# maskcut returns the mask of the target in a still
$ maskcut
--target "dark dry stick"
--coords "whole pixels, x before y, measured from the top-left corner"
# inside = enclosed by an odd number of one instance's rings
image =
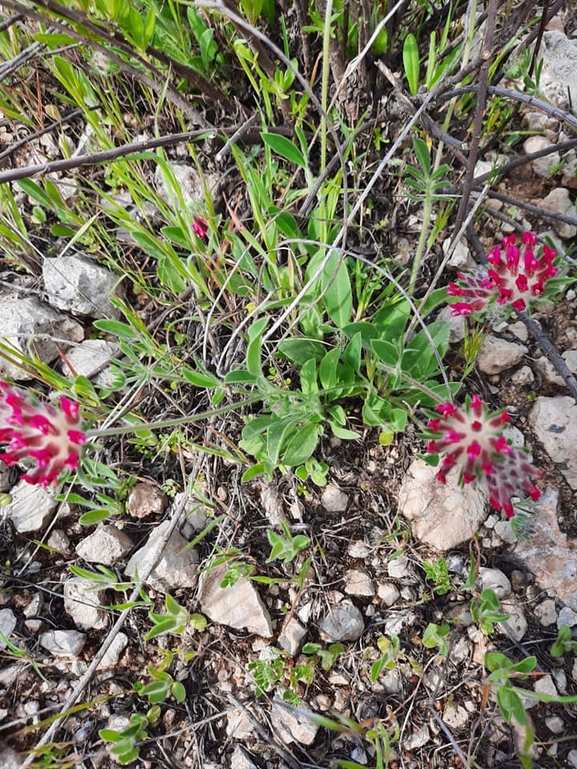
[[[521,101],[529,106],[544,112],[550,115],[561,122],[565,122],[573,128],[577,130],[577,118],[567,111],[556,107],[541,100],[534,96],[517,91],[506,89],[499,86],[488,86],[487,90],[489,94],[500,96],[514,100]],[[479,89],[479,85],[468,85],[459,87],[441,94],[433,100],[435,104],[440,104],[464,94],[477,92]]]
[[[546,219],[550,219],[568,224],[573,226],[577,226],[577,220],[572,218],[517,199],[513,197],[497,192],[489,190],[487,194],[489,197],[520,208],[534,214]]]
[[[478,100],[473,125],[473,133],[470,144],[467,167],[462,189],[462,195],[454,225],[455,231],[459,231],[465,219],[474,179],[474,171],[477,160],[483,124],[487,93],[489,69],[492,57],[493,39],[499,2],[499,0],[489,0],[486,31],[481,55],[482,63],[479,73]]]
[[[473,189],[483,186],[490,178],[492,179],[496,176],[502,177],[518,167],[551,154],[556,151],[561,152],[571,149],[577,146],[577,138],[556,144],[552,144],[548,147],[538,151],[522,156],[517,157],[503,165],[498,167],[494,170],[474,178]]]
[[[575,377],[568,367],[566,362],[556,349],[552,342],[540,328],[536,322],[524,312],[519,312],[518,315],[534,338],[542,352],[549,360],[563,379],[573,398],[577,401],[577,381]]]
[[[99,152],[84,154],[76,157],[52,161],[47,163],[12,169],[0,173],[0,184],[11,182],[19,179],[45,175],[51,173],[67,171],[86,165],[96,165],[127,156],[161,147],[170,146],[186,142],[192,139],[213,135],[231,134],[238,130],[237,126],[229,128],[197,129],[186,132],[171,134],[139,142],[135,142]],[[262,141],[260,130],[249,133],[244,140],[250,142]],[[270,132],[286,135],[289,131],[285,129],[278,129],[270,128]]]
[[[43,136],[66,124],[72,120],[84,114],[84,110],[80,109],[76,109],[66,116],[54,122],[40,130],[27,135],[26,136],[10,145],[7,149],[0,153],[0,161],[14,153],[16,151],[30,142]]]

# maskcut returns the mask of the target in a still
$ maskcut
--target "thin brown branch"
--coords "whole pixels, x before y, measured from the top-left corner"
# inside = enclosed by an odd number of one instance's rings
[[[462,189],[462,194],[455,222],[455,231],[459,230],[465,218],[468,206],[474,178],[474,171],[477,160],[482,131],[484,114],[486,104],[489,70],[493,54],[493,43],[499,0],[489,0],[487,16],[486,29],[481,56],[482,64],[479,73],[479,79],[477,105],[473,125],[473,134],[471,139],[466,172]]]

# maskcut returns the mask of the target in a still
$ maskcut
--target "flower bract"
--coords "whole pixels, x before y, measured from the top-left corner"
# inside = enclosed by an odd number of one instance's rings
[[[27,393],[4,381],[0,381],[0,443],[7,444],[7,451],[0,455],[0,459],[8,466],[12,466],[24,460],[31,459],[36,464],[21,478],[32,484],[39,484],[45,487],[57,484],[59,475],[66,469],[75,470],[79,465],[82,448],[88,437],[82,428],[78,404],[62,396],[57,407],[47,403],[34,403]]]

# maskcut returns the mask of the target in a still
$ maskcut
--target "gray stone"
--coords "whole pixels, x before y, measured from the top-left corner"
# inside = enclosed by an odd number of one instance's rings
[[[49,630],[42,634],[39,640],[42,647],[55,656],[60,657],[76,657],[81,653],[86,641],[86,635],[76,630]]]
[[[422,747],[428,743],[430,739],[429,727],[425,724],[422,728],[407,737],[402,745],[403,749],[409,751],[415,750]]]
[[[555,601],[552,599],[546,599],[536,607],[534,612],[539,621],[542,626],[547,627],[554,625],[557,621],[557,614]]]
[[[168,519],[154,528],[144,546],[131,556],[124,573],[133,578],[137,571],[140,576],[146,573],[153,567],[145,583],[161,591],[168,591],[178,588],[191,588],[196,586],[198,565],[199,560],[197,550],[189,547],[189,543],[177,530],[173,531],[165,545],[163,543],[165,537],[173,523]]]
[[[64,597],[64,609],[73,619],[77,627],[86,630],[101,630],[107,627],[108,623],[107,612],[98,607],[105,602],[106,590],[94,590],[95,585],[92,581],[77,577],[73,577],[65,582],[63,591]]]
[[[486,492],[470,483],[461,487],[458,483],[458,473],[454,470],[449,473],[446,484],[440,483],[436,478],[437,469],[428,465],[422,460],[417,458],[412,462],[402,483],[398,498],[400,513],[410,522],[413,535],[419,540],[440,551],[450,550],[469,540],[479,528],[485,517]]]
[[[484,567],[480,567],[479,570],[478,578],[483,589],[492,589],[500,599],[507,597],[511,594],[511,585],[509,580],[503,572],[497,569]]]
[[[389,561],[387,565],[388,574],[391,578],[398,579],[403,579],[411,577],[413,574],[408,557],[404,555],[401,555]]]
[[[294,617],[289,617],[284,624],[278,639],[278,646],[292,656],[296,656],[299,652],[303,641],[307,633],[307,629]]]
[[[49,306],[31,298],[0,302],[0,339],[18,352],[36,357],[43,363],[50,363],[58,357],[59,352],[66,349],[66,344],[62,341],[78,342],[82,340],[84,333],[82,327],[75,321],[57,312]],[[19,381],[28,380],[33,377],[19,366],[0,358],[0,376],[12,378]]]
[[[539,111],[528,111],[523,116],[523,123],[530,132],[542,132],[546,130],[555,128],[556,124],[556,120],[547,114]]]
[[[328,512],[343,512],[347,509],[348,503],[348,495],[340,489],[336,484],[329,483],[325,488],[321,496],[321,501],[323,505]]]
[[[551,675],[547,674],[547,675],[539,677],[536,681],[534,687],[535,692],[552,696],[558,696],[558,693],[555,684]]]
[[[44,528],[51,518],[58,504],[52,494],[39,485],[33,485],[21,480],[13,489],[11,494],[12,500],[6,509],[7,515],[11,520],[16,530],[20,533],[40,531]]]
[[[574,749],[569,752],[567,757],[569,762],[570,766],[575,768],[576,769],[577,769],[577,750],[575,749]]]
[[[315,740],[319,727],[314,721],[287,708],[286,709],[276,696],[271,709],[271,721],[275,732],[286,745],[292,742],[297,742],[304,745],[311,745]],[[304,704],[300,706],[300,710],[305,710]]]
[[[19,769],[25,766],[25,758],[23,755],[19,754],[11,748],[3,745],[0,745],[0,766],[4,769]]]
[[[251,736],[255,730],[252,722],[244,711],[241,708],[228,711],[227,716],[226,734],[230,737],[239,740],[243,740]]]
[[[558,616],[557,623],[558,628],[564,625],[572,628],[577,625],[577,613],[573,609],[568,606],[564,606],[560,611]]]
[[[545,723],[547,727],[552,733],[556,734],[560,734],[564,731],[565,727],[564,721],[558,716],[553,716],[545,719]]]
[[[577,551],[573,544],[559,528],[557,516],[558,493],[548,488],[537,504],[535,518],[538,523],[535,527],[532,536],[517,543],[515,554],[525,565],[526,569],[534,574],[536,583],[541,590],[553,588],[560,601],[577,611],[577,595],[575,591],[575,581],[577,577]]]
[[[535,360],[535,366],[540,373],[544,381],[549,384],[553,384],[560,387],[564,387],[565,385],[564,379],[562,378],[555,367],[547,357],[541,356]]]
[[[160,165],[157,165],[154,176],[155,185],[160,196],[172,207],[181,210],[184,202],[184,207],[188,207],[192,204],[205,205],[205,184],[210,194],[214,193],[218,184],[218,179],[213,176],[204,175],[204,179],[201,179],[194,166],[182,163],[171,163],[170,168],[170,173]],[[174,181],[169,177],[173,175]]]
[[[556,220],[552,220],[552,226],[556,233],[562,238],[574,238],[577,233],[577,216],[574,205],[570,197],[569,191],[563,187],[558,187],[550,191],[547,196],[541,200],[541,206],[550,211],[557,213],[575,220],[575,225]]]
[[[569,109],[571,104],[575,115],[577,100],[577,83],[575,79],[575,72],[577,68],[577,41],[568,38],[564,33],[557,30],[551,30],[544,33],[539,51],[539,55],[543,62],[539,86],[540,92],[556,106],[562,109]]]
[[[575,449],[577,445],[577,406],[574,400],[568,396],[545,397],[539,396],[529,415],[529,420],[538,438],[553,461],[558,464],[561,471],[572,488],[577,490],[577,455]]]
[[[128,644],[128,638],[126,634],[119,632],[112,641],[110,646],[104,655],[97,667],[98,671],[107,670],[113,670],[117,668],[121,656]]]
[[[549,178],[559,167],[561,158],[559,152],[553,151],[547,155],[533,160],[530,164],[535,174],[543,178]],[[551,147],[551,141],[543,136],[538,135],[527,138],[523,146],[526,154],[531,154],[545,149]]]
[[[453,316],[451,312],[451,307],[447,305],[448,306],[443,307],[437,318],[448,324],[449,328],[449,340],[451,344],[460,344],[463,340],[465,336],[466,324],[466,320],[464,316],[459,315]]]
[[[488,375],[496,375],[508,371],[522,361],[523,357],[528,351],[526,347],[520,344],[511,342],[489,335],[487,338],[483,347],[477,358],[477,365],[482,372]]]
[[[388,607],[392,606],[400,597],[400,593],[398,589],[394,584],[390,583],[379,584],[377,591],[378,597],[382,600],[384,604]]]
[[[573,374],[577,374],[577,350],[567,350],[562,355],[569,369]]]
[[[60,529],[53,529],[47,540],[47,545],[62,554],[69,554],[71,549],[70,546],[70,541],[65,532]]]
[[[111,359],[119,350],[118,345],[102,339],[86,340],[66,354],[66,359],[62,366],[62,373],[66,376],[83,376],[93,380],[93,384],[99,387],[111,387],[114,381],[114,374],[109,370],[105,370]]]
[[[94,532],[80,541],[75,548],[77,554],[88,563],[98,563],[109,566],[115,563],[122,558],[134,547],[134,543],[128,535],[113,525],[100,525]]]
[[[465,241],[461,240],[455,246],[448,261],[448,265],[458,270],[465,270],[472,269],[476,266],[469,249]],[[443,242],[442,248],[445,255],[448,253],[452,240],[450,237]]]
[[[237,745],[234,750],[230,758],[230,769],[257,769],[256,765],[250,760],[242,746]]]
[[[345,591],[347,594],[365,597],[370,597],[374,595],[375,591],[374,585],[369,575],[364,570],[350,569],[345,574]]]
[[[347,552],[350,557],[356,559],[360,559],[364,560],[369,558],[371,554],[371,548],[368,544],[361,540],[358,540],[351,543],[348,547]]]
[[[511,378],[511,382],[516,385],[520,387],[531,386],[534,382],[535,378],[533,372],[529,366],[523,366],[513,374]]]
[[[16,626],[17,619],[13,612],[9,608],[5,608],[0,610],[0,634],[0,649],[5,648],[7,644],[4,638],[9,640]]]
[[[356,641],[362,634],[364,630],[364,623],[362,615],[358,608],[348,599],[343,601],[336,606],[331,608],[327,614],[323,617],[319,623],[320,630],[332,641]]]
[[[508,619],[498,624],[503,633],[508,637],[520,642],[524,636],[528,628],[528,624],[521,606],[515,603],[508,602],[507,604],[502,606],[504,613],[508,615]]]
[[[453,703],[446,706],[443,713],[443,720],[450,729],[460,729],[464,728],[468,721],[469,717],[469,712],[463,707],[454,703]]]
[[[106,268],[85,257],[78,255],[53,258],[45,258],[43,264],[43,277],[50,304],[60,309],[95,318],[121,318],[121,312],[111,304],[110,297],[113,295],[122,296],[123,292],[119,285],[120,279]]]
[[[507,520],[501,520],[496,523],[494,528],[495,532],[503,542],[510,544],[516,544],[517,538],[511,524],[511,521]]]
[[[227,564],[223,563],[204,572],[201,577],[199,598],[202,612],[215,622],[238,629],[244,629],[250,632],[267,638],[272,636],[272,627],[269,613],[262,601],[253,582],[247,578],[242,577],[229,587],[220,587],[227,572]]]
[[[127,508],[128,514],[132,517],[140,519],[152,514],[159,514],[163,512],[167,505],[168,499],[165,493],[158,486],[149,483],[139,482],[131,489],[128,497]]]

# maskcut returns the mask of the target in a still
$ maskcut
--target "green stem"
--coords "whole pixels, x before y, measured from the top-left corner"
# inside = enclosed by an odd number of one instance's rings
[[[142,430],[156,430],[161,429],[199,422],[203,421],[230,411],[237,410],[261,400],[262,396],[259,395],[231,404],[220,407],[207,412],[203,412],[196,414],[149,423],[144,423],[141,425],[131,425],[120,427],[101,429],[103,430],[95,429],[87,431],[88,436],[97,438],[136,433]]]

